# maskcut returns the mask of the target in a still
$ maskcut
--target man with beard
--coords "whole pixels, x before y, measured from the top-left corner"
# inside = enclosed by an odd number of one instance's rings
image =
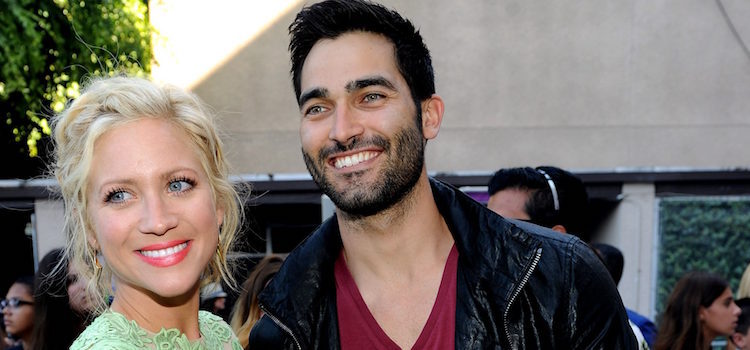
[[[330,0],[304,7],[290,27],[293,83],[301,114],[300,135],[304,160],[315,182],[336,203],[336,213],[288,256],[282,268],[258,299],[264,315],[249,335],[249,348],[266,349],[465,349],[498,348],[517,349],[636,348],[621,299],[606,270],[585,244],[571,235],[564,236],[531,224],[507,221],[450,186],[429,178],[424,163],[424,146],[439,133],[444,108],[443,101],[435,92],[430,54],[412,23],[380,5],[360,0]]]

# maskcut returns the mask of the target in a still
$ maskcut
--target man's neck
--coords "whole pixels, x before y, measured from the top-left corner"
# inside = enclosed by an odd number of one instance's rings
[[[423,174],[413,191],[386,213],[362,220],[350,222],[340,215],[338,220],[343,244],[343,254],[346,264],[363,299],[375,320],[390,339],[403,348],[411,348],[423,330],[436,300],[446,262],[454,242],[451,234],[435,203],[427,175]]]
[[[453,239],[445,222],[436,205],[427,176],[423,174],[413,190],[401,201],[386,211],[373,216],[352,221],[347,219],[345,215],[338,216],[345,258],[349,269],[356,281],[365,275],[369,278],[397,278],[408,283],[409,277],[421,273],[427,264],[436,264],[443,265],[453,243]]]

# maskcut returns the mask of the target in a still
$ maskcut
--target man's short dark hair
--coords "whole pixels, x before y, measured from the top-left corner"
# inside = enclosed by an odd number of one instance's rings
[[[737,324],[735,331],[744,335],[750,327],[750,298],[743,298],[736,300],[737,306],[741,308],[741,313],[738,317]]]
[[[559,224],[565,227],[567,232],[575,235],[588,242],[591,235],[589,231],[587,218],[588,206],[588,196],[583,182],[573,174],[560,168],[549,166],[542,166],[535,168],[528,167],[518,168],[508,168],[498,170],[491,179],[488,185],[489,194],[492,195],[499,191],[507,189],[516,189],[531,192],[524,211],[530,216],[530,221],[541,226],[552,227]],[[555,209],[553,190],[544,174],[549,176],[553,183],[558,199],[558,210]]]
[[[292,65],[291,72],[296,97],[298,101],[301,93],[301,73],[305,60],[313,46],[321,39],[334,39],[345,33],[360,31],[378,34],[390,40],[395,45],[395,56],[397,67],[408,85],[418,111],[422,111],[419,102],[426,100],[435,92],[433,71],[430,54],[420,35],[411,22],[396,12],[378,4],[362,0],[328,0],[305,7],[298,14],[289,28],[291,38],[289,46]]]

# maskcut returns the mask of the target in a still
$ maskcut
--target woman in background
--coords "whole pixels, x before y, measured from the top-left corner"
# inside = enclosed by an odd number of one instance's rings
[[[711,342],[718,336],[727,336],[733,333],[741,310],[735,303],[728,283],[720,276],[705,272],[691,272],[684,275],[676,284],[668,299],[661,321],[655,344],[655,350],[701,350],[710,349]]]
[[[243,348],[247,350],[250,330],[262,315],[258,302],[258,296],[271,279],[279,270],[283,262],[283,258],[274,255],[270,255],[263,258],[255,267],[247,279],[243,284],[242,292],[236,302],[232,312],[231,321],[231,325]]]
[[[24,276],[19,278],[12,284],[5,297],[0,303],[2,310],[6,333],[16,341],[15,345],[8,348],[10,350],[27,350],[31,349],[31,342],[34,325],[34,305],[33,292],[34,288],[32,276]]]
[[[34,280],[35,287],[34,304],[34,328],[31,345],[33,350],[51,350],[55,349],[66,350],[84,329],[86,325],[87,314],[85,310],[77,310],[73,308],[69,291],[70,286],[77,283],[75,275],[71,275],[64,257],[64,251],[58,248],[51,251],[42,258]],[[80,305],[78,309],[85,309],[85,305]],[[58,269],[61,273],[55,273]]]
[[[114,77],[94,80],[54,121],[55,163],[53,167],[65,202],[67,242],[66,254],[78,276],[88,282],[86,289],[96,317],[72,345],[71,349],[241,349],[229,325],[217,316],[199,310],[199,292],[202,284],[227,280],[230,286],[235,285],[225,257],[232,247],[242,214],[240,199],[228,177],[229,171],[213,117],[195,96],[178,88],[158,85],[141,78]]]

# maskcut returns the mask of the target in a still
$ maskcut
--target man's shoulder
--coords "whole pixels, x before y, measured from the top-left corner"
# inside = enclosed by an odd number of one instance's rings
[[[249,335],[249,344],[251,348],[266,349],[281,349],[285,348],[284,343],[288,336],[274,323],[268,315],[263,315],[253,327]]]

